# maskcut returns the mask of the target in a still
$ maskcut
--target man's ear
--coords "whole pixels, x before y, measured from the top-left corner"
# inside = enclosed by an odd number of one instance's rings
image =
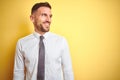
[[[34,15],[30,15],[30,19],[34,24]]]

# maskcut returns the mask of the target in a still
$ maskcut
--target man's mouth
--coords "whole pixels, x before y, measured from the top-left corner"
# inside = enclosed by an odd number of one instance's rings
[[[49,23],[50,25],[50,22],[48,21],[43,22],[45,23]]]
[[[50,22],[43,22],[45,23],[43,24],[50,25]]]
[[[45,25],[50,25],[50,23],[45,23]]]

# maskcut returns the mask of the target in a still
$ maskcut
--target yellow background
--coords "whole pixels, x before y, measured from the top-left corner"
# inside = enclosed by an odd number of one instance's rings
[[[51,28],[51,32],[53,32],[63,36],[67,39],[70,47],[72,61],[75,80],[120,80],[120,0],[47,0],[52,6],[52,11],[53,15]],[[32,7],[34,3],[41,1],[42,0],[10,0],[12,1],[4,0],[0,0],[0,80],[12,80],[13,72],[15,46],[18,39],[31,33],[34,31],[32,23],[29,18],[31,7]]]

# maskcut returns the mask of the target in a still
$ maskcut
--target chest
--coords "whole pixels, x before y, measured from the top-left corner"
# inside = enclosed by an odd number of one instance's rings
[[[62,47],[61,46],[62,44],[60,42],[56,41],[44,41],[45,51],[45,59],[46,63],[54,63],[58,62],[56,63],[61,62]],[[39,49],[39,41],[35,41],[37,42],[28,43],[31,45],[25,46],[24,45],[23,53],[25,60],[27,63],[32,63],[30,62],[35,63],[38,61]]]

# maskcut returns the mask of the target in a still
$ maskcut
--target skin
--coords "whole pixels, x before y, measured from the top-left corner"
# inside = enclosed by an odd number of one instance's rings
[[[30,18],[34,25],[34,27],[35,31],[42,35],[49,31],[50,29],[51,20],[52,16],[51,9],[48,7],[42,7],[38,8],[33,14],[31,14]]]

